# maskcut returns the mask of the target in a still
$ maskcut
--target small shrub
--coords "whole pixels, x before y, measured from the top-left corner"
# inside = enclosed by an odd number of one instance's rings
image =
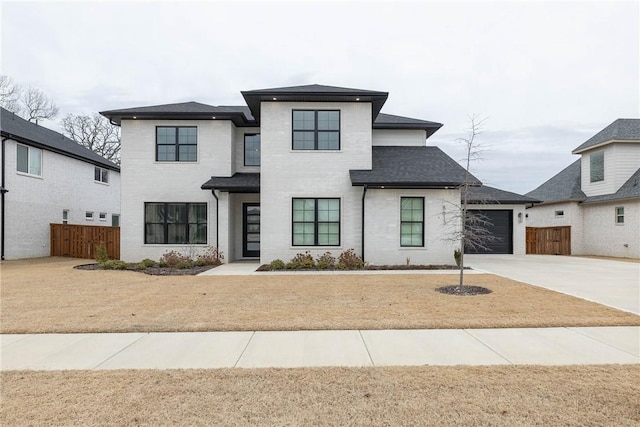
[[[329,252],[325,252],[325,253],[319,256],[316,261],[316,264],[319,269],[325,269],[334,268],[335,266],[336,258],[332,256],[333,255]]]
[[[160,260],[157,265],[159,266],[157,267],[164,268],[168,267],[168,263],[166,261]]]
[[[216,266],[221,265],[224,258],[223,252],[218,248],[211,246],[207,246],[201,255],[197,255],[196,261],[203,263],[200,265],[214,265]]]
[[[273,271],[280,270],[284,270],[286,267],[285,263],[281,260],[279,259],[275,259],[277,260],[273,260],[269,265],[269,270]]]
[[[189,256],[183,255],[176,251],[171,250],[165,253],[160,259],[160,263],[165,263],[167,267],[178,268],[177,265],[180,263],[184,264],[187,263],[191,265],[193,261]]]
[[[461,261],[461,253],[460,249],[455,249],[454,252],[454,258],[457,266],[460,267]]]
[[[299,264],[293,262],[289,262],[285,264],[285,268],[288,270],[294,270],[300,268],[299,265]]]
[[[305,253],[298,253],[291,259],[291,263],[297,265],[297,268],[304,269],[311,269],[315,267],[315,262],[312,256],[309,251],[305,251]]]
[[[142,260],[140,264],[143,264],[146,268],[150,267],[154,267],[156,266],[156,262],[148,258],[146,258]]]
[[[356,269],[360,269],[364,268],[364,263],[360,257],[356,254],[354,249],[351,248],[346,250],[341,253],[338,259],[338,264],[342,264],[344,270],[345,269],[352,270]]]
[[[95,253],[95,257],[96,261],[100,264],[102,264],[109,260],[109,256],[108,255],[106,246],[104,242],[100,242],[97,246],[96,244]]]
[[[127,269],[128,265],[126,262],[119,260],[108,260],[100,264],[102,269],[109,270],[123,270]]]
[[[147,264],[146,266],[144,262],[139,262],[141,263],[136,264],[134,268],[137,270],[141,270],[140,271],[148,269],[147,268]]]
[[[192,261],[187,259],[185,259],[178,261],[178,262],[175,266],[175,268],[180,269],[187,269],[192,267],[193,263]]]
[[[206,260],[205,260],[201,258],[197,258],[193,263],[194,266],[199,267],[205,266],[208,265]]]

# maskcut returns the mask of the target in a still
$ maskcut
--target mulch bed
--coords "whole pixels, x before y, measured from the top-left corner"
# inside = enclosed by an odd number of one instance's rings
[[[459,270],[459,267],[452,265],[370,265],[358,270],[382,271],[389,270]],[[269,264],[262,264],[256,271],[260,272],[281,271],[354,271],[352,270],[342,270],[335,268],[330,268],[324,269],[314,268],[294,269],[270,270]],[[465,270],[470,270],[470,267],[465,267]]]
[[[131,271],[143,273],[150,275],[169,276],[196,275],[216,267],[210,265],[208,266],[200,266],[182,269],[165,267],[148,267],[143,270],[133,267],[121,271]],[[82,270],[102,270],[97,262],[90,264],[86,264],[75,266],[74,268]]]
[[[436,292],[437,291],[444,294],[464,296],[483,295],[492,293],[492,290],[483,287],[477,286],[464,285],[461,287],[458,285],[450,285],[447,286],[436,288]]]

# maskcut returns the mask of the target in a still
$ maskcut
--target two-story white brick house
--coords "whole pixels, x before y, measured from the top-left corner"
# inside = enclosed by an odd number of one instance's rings
[[[578,255],[595,255],[640,258],[640,119],[618,119],[572,151],[573,155],[578,154],[580,158],[527,195],[544,202],[527,209],[527,225],[534,227],[548,227],[571,226],[571,253]]]
[[[227,261],[258,258],[265,263],[277,259],[288,260],[298,253],[308,251],[315,255],[330,251],[335,255],[352,247],[369,262],[377,264],[432,263],[452,263],[455,243],[447,240],[450,228],[458,226],[446,216],[451,207],[460,203],[459,187],[466,179],[475,184],[480,183],[437,147],[426,145],[426,139],[443,125],[439,123],[380,113],[388,94],[383,92],[316,85],[242,91],[247,106],[211,106],[192,102],[106,111],[101,113],[122,128],[122,220],[121,257],[127,261],[159,257],[168,250],[192,250],[206,244],[222,248]]]
[[[50,256],[50,223],[57,223],[110,226],[120,224],[120,167],[59,133],[27,121],[1,108],[0,125],[2,140],[1,158],[2,174],[0,213],[0,250],[3,260]]]

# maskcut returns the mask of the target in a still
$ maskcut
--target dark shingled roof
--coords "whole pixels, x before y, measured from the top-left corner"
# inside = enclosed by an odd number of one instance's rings
[[[236,126],[256,126],[257,124],[248,107],[244,106],[213,106],[192,101],[189,102],[137,107],[105,111],[99,113],[120,125],[122,119],[132,119],[134,116],[143,119],[204,119],[209,120],[215,117],[218,119],[229,119],[233,121]]]
[[[372,151],[372,170],[350,170],[351,181],[353,186],[367,185],[373,187],[406,188],[439,188],[451,186],[458,186],[465,182],[466,172],[461,166],[438,148],[429,146],[414,147],[406,146],[373,146]],[[471,174],[468,180],[474,185],[480,185],[480,181]]]
[[[590,148],[605,144],[610,141],[640,141],[640,119],[617,119],[584,143],[572,151],[573,154],[578,154]]]
[[[269,102],[274,100],[275,97],[277,101],[300,102],[372,102],[372,118],[375,119],[386,101],[388,96],[388,92],[384,92],[340,87],[313,84],[309,85],[275,88],[261,89],[241,92],[254,117],[259,118],[260,110],[260,103],[263,101]]]
[[[81,145],[59,133],[44,127],[28,121],[3,108],[0,108],[0,128],[2,136],[36,147],[61,154],[66,156],[84,161],[116,171],[120,172],[120,167],[113,162],[109,161]]]
[[[444,125],[440,123],[429,121],[382,113],[379,113],[373,124],[373,129],[418,129],[425,130],[427,133],[426,137],[428,138],[440,128]]]
[[[581,160],[578,159],[559,173],[535,189],[525,195],[534,198],[546,203],[565,201],[579,201],[583,200],[587,197],[581,190]]]
[[[504,204],[521,204],[540,203],[540,200],[530,197],[488,186],[483,185],[478,187],[469,187],[469,193],[468,202],[474,204],[488,203],[489,204],[493,203]]]
[[[582,203],[590,203],[612,201],[635,198],[640,198],[640,169],[638,169],[619,189],[616,193],[606,195],[592,196],[586,198]]]
[[[202,185],[201,188],[207,190],[216,190],[234,192],[260,192],[260,173],[236,173],[231,177],[213,177]]]

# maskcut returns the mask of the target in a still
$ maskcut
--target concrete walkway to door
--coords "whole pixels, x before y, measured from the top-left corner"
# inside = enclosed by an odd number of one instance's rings
[[[494,274],[578,297],[629,312],[640,314],[640,263],[569,256],[537,255],[465,255],[465,264],[476,270]]]

